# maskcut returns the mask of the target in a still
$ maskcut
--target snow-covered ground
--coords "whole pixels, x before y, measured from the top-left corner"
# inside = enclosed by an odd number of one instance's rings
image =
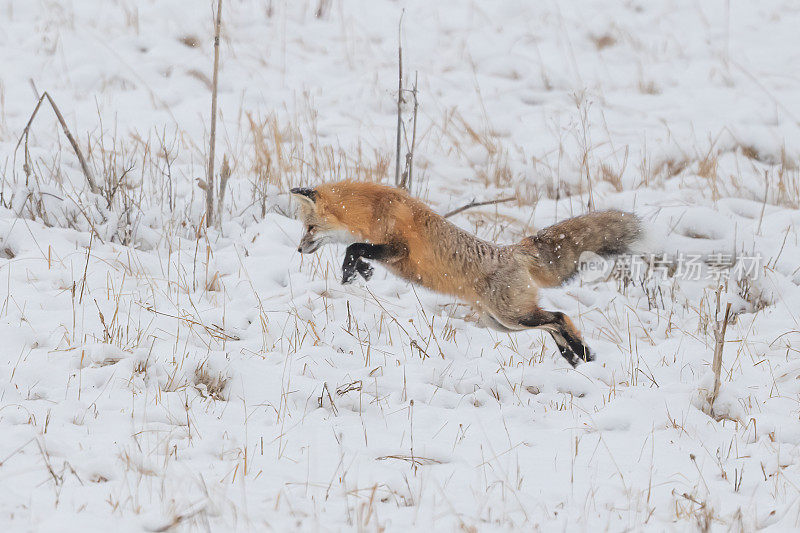
[[[208,151],[213,27],[211,2],[167,0],[0,0],[0,340],[0,524],[4,531],[331,530],[739,530],[800,528],[800,246],[800,46],[800,4],[791,0],[753,2],[666,0],[604,2],[314,1],[224,0],[216,168],[225,155],[233,167],[219,228],[204,230],[202,179]],[[468,210],[450,219],[488,239],[507,243],[591,206],[624,208],[642,215],[652,232],[647,252],[672,268],[629,268],[622,279],[581,280],[543,292],[542,306],[572,315],[598,359],[572,370],[542,331],[502,334],[481,328],[467,307],[396,279],[378,267],[371,282],[340,286],[341,246],[300,257],[296,250],[302,227],[292,217],[288,187],[344,178],[394,181],[398,23],[403,7],[403,54],[408,88],[418,75],[419,101],[413,192],[442,214],[469,202],[516,195],[518,201]],[[708,410],[718,287],[708,253],[739,257],[718,297],[736,313],[725,338],[719,397]],[[40,93],[51,94],[104,190],[93,195],[48,102],[21,138]],[[686,265],[701,262],[700,276]]]

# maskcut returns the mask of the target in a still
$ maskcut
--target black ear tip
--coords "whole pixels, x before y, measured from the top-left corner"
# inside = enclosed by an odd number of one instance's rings
[[[304,196],[312,200],[315,200],[317,194],[315,190],[310,188],[301,187],[291,188],[290,191],[291,194]]]

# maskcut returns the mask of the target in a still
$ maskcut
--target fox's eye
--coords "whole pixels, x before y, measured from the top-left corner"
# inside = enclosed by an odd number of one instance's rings
[[[308,225],[307,227],[307,231],[310,232],[316,229],[316,226],[312,225]]]

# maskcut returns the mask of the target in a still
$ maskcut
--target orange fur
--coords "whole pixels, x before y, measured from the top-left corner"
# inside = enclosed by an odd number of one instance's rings
[[[453,268],[432,246],[432,236],[425,230],[431,221],[447,223],[444,219],[429,209],[426,205],[402,190],[372,183],[346,182],[320,184],[316,189],[315,216],[317,223],[335,231],[347,231],[355,240],[376,244],[400,241],[407,247],[407,256],[386,266],[396,275],[435,291],[450,294],[469,301],[477,300],[472,280],[466,279],[463,272]]]

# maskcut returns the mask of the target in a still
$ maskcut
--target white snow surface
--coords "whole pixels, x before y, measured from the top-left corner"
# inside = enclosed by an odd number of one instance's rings
[[[3,531],[526,530],[797,530],[800,526],[800,241],[800,73],[800,4],[790,0],[751,2],[670,0],[593,2],[325,1],[224,0],[216,168],[226,154],[233,166],[219,229],[202,230],[204,200],[196,180],[204,177],[208,150],[213,29],[211,2],[167,0],[0,0],[0,340],[0,527]],[[735,312],[724,343],[721,390],[710,417],[705,399],[713,384],[715,281],[670,275],[630,281],[573,282],[542,292],[540,306],[571,315],[598,359],[572,369],[544,332],[499,333],[480,327],[466,305],[408,284],[378,267],[372,281],[339,285],[343,247],[331,245],[308,257],[295,252],[303,227],[293,217],[287,187],[345,178],[394,181],[398,23],[402,10],[405,87],[418,75],[419,104],[413,192],[441,214],[469,202],[517,195],[518,201],[468,210],[450,219],[484,238],[507,243],[592,206],[635,211],[649,227],[648,253],[744,253],[762,258],[756,272],[726,282],[719,300]],[[52,95],[100,183],[120,183],[111,202],[89,191],[77,159],[46,102],[24,140],[21,136],[42,91]]]

